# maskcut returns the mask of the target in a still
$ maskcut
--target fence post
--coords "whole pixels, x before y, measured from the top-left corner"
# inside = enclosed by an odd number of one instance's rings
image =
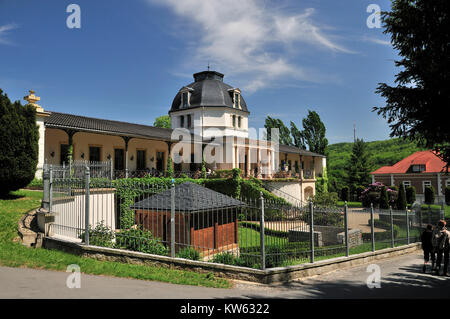
[[[433,223],[431,221],[431,208],[429,204],[428,206],[428,211],[427,209],[428,217],[428,224],[429,224]]]
[[[110,164],[110,180],[113,180],[114,175],[113,166],[112,158],[109,160]]]
[[[89,166],[86,165],[85,170],[85,239],[85,245],[89,245],[89,238],[90,210],[90,170]]]
[[[423,223],[422,214],[422,210],[420,209],[418,210],[419,216],[419,229],[421,233],[423,229]]]
[[[406,230],[407,240],[407,244],[410,244],[409,227],[409,218],[408,211],[406,208],[405,212],[406,216]]]
[[[68,161],[69,165],[69,178],[73,177],[72,176],[72,157],[69,157],[69,163]]]
[[[348,224],[348,210],[347,201],[345,201],[344,212],[344,217],[345,235],[346,252],[346,256],[349,257],[349,241]]]
[[[313,203],[310,199],[309,205],[310,217],[310,240],[310,248],[311,252],[310,261],[312,263],[314,263],[314,222],[314,215],[313,217],[314,212]]]
[[[50,213],[52,211],[53,195],[53,169],[50,165],[49,174],[49,196],[48,194],[49,200],[48,209]]]
[[[389,206],[390,219],[390,223],[391,239],[391,245],[393,249],[395,245],[394,238],[393,221],[393,217],[392,206]]]
[[[263,194],[264,193],[260,192],[260,206],[261,210],[260,227],[260,240],[261,260],[261,269],[264,270],[266,265],[265,258],[265,239],[264,210],[264,199]]]
[[[46,210],[50,211],[50,176],[49,167],[46,165],[44,165],[43,178],[43,195],[42,208]]]
[[[371,221],[371,240],[372,250],[374,253],[375,249],[375,244],[374,227],[374,212],[373,203],[371,203],[371,209],[370,213]]]
[[[175,257],[175,186],[174,179],[172,179],[171,184],[171,206],[170,225],[171,225],[170,232],[170,247],[171,247],[170,251],[171,257]]]

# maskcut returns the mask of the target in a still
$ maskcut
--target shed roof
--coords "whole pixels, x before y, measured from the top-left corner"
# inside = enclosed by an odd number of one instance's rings
[[[244,203],[231,197],[204,187],[200,185],[190,182],[186,182],[175,186],[175,211],[195,212],[199,212],[204,210],[208,210],[228,208],[236,207],[244,205]],[[167,190],[140,201],[131,206],[132,209],[159,210],[164,211],[171,211],[171,189]]]

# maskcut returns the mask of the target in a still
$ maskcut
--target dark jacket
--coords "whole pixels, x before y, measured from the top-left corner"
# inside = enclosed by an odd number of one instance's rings
[[[422,234],[421,236],[422,248],[425,251],[431,251],[433,248],[432,240],[432,236],[433,232],[430,230],[425,230]]]

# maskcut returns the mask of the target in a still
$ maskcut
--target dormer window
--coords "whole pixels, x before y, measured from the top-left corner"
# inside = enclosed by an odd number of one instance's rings
[[[240,108],[240,96],[239,92],[234,91],[236,92],[234,92],[233,103],[233,107],[236,108]]]
[[[188,92],[183,92],[182,95],[182,108],[186,108],[188,105],[188,101],[189,103],[188,99],[189,95]]]
[[[241,93],[239,89],[237,88],[232,88],[234,89],[229,89],[228,91],[232,100],[233,105],[232,103],[233,108],[241,109],[240,100],[240,95]]]
[[[191,95],[194,90],[192,88],[188,87],[183,87],[180,91],[181,96],[180,107],[181,109],[186,108],[190,106],[190,99]]]
[[[419,164],[421,165],[412,165],[412,171],[415,172],[421,172],[425,171],[425,165]]]

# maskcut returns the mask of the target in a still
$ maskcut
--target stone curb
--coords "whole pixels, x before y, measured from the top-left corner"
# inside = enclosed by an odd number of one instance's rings
[[[318,275],[340,269],[344,269],[373,262],[379,260],[411,253],[421,248],[420,242],[398,247],[384,249],[373,252],[368,252],[347,257],[339,257],[316,262],[292,266],[273,268],[262,270],[236,266],[200,261],[196,261],[178,258],[174,258],[131,251],[109,248],[93,246],[88,246],[55,238],[44,237],[44,247],[51,249],[58,249],[86,257],[94,258],[100,260],[162,267],[175,269],[196,271],[202,273],[213,273],[217,276],[222,278],[242,280],[267,284],[288,282],[297,279]]]
[[[33,209],[22,216],[18,223],[18,233],[24,246],[37,248],[42,246],[43,233],[39,232],[37,225],[37,209]]]

